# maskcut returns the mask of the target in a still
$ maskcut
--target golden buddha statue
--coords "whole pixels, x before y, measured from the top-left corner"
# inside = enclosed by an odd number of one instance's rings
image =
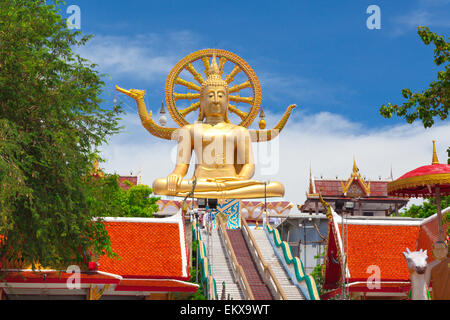
[[[252,180],[255,169],[251,142],[261,135],[261,132],[251,135],[246,127],[233,124],[228,120],[229,100],[229,87],[227,82],[222,79],[220,69],[216,61],[215,53],[213,53],[212,61],[205,72],[207,79],[202,82],[199,91],[199,120],[192,124],[187,124],[176,130],[160,127],[151,119],[146,110],[144,100],[145,91],[132,89],[128,90],[116,87],[117,90],[131,97],[136,100],[140,117],[144,126],[153,134],[167,139],[168,134],[178,141],[177,161],[174,170],[165,178],[156,179],[153,183],[154,194],[184,197],[192,191],[195,198],[244,199],[284,196],[284,187],[281,183]],[[192,179],[185,179],[194,152],[197,164]],[[288,113],[283,122],[280,126],[283,127],[289,115]],[[196,186],[193,190],[194,178]],[[275,136],[277,130],[272,130]],[[294,107],[290,106],[289,112]]]

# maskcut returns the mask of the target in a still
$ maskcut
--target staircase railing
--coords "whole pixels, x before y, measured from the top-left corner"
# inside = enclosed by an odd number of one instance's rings
[[[218,226],[219,236],[225,240],[225,250],[231,264],[233,274],[234,278],[241,288],[244,293],[245,300],[254,300],[254,297],[242,267],[238,262],[233,249],[228,235],[225,229],[224,223],[220,215],[216,216],[219,221]]]
[[[245,218],[241,217],[242,230],[243,234],[251,253],[253,260],[256,264],[258,271],[262,276],[263,280],[265,284],[269,289],[274,299],[279,300],[287,300],[287,297],[282,287],[276,277],[270,265],[267,264],[251,231]]]
[[[192,229],[194,237],[194,240],[198,240],[198,244],[197,248],[198,254],[198,262],[200,266],[200,273],[201,275],[200,280],[203,286],[205,295],[208,300],[216,300],[218,299],[215,279],[212,277],[211,272],[210,266],[208,262],[205,245],[202,239],[201,234],[198,229],[198,225],[194,221]]]
[[[274,228],[268,223],[265,226],[266,232],[272,245],[273,245],[275,250],[279,249],[283,253],[282,255],[278,254],[276,255],[281,259],[283,265],[288,268],[286,271],[289,273],[291,278],[294,283],[304,294],[307,299],[314,300],[320,300],[319,289],[318,291],[317,285],[314,279],[311,275],[307,275],[304,271],[303,265],[301,261],[298,257],[293,256],[289,245],[286,241],[282,241],[278,230]],[[308,290],[307,294],[305,294],[304,290],[299,284],[299,282],[304,282]],[[290,267],[294,269],[295,278],[292,274],[288,267]],[[273,238],[270,237],[271,234]]]

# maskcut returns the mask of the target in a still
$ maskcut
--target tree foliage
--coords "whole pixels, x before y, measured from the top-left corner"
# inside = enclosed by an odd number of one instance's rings
[[[94,65],[73,52],[71,48],[84,45],[90,37],[68,29],[58,10],[59,1],[53,1],[56,5],[48,5],[42,0],[1,0],[0,5],[0,227],[2,238],[0,257],[4,260],[25,264],[39,263],[47,267],[66,267],[70,264],[81,264],[84,260],[83,251],[91,248],[101,254],[111,251],[108,235],[102,223],[92,218],[98,215],[90,184],[90,172],[97,149],[112,134],[118,132],[120,107],[109,110],[100,108],[102,101],[99,97],[104,84]]]
[[[426,218],[436,213],[437,211],[436,201],[433,197],[425,200],[422,205],[412,205],[407,209],[403,211],[399,212],[399,216],[418,218]],[[441,208],[444,209],[450,206],[450,196],[441,197]]]
[[[433,197],[425,200],[422,205],[412,205],[407,209],[401,212],[399,212],[399,216],[407,217],[420,218],[426,218],[434,214],[436,214],[437,210],[436,201]],[[448,223],[447,233],[447,237],[450,237],[450,212],[445,213],[442,218],[442,222],[444,225]],[[441,197],[441,209],[446,209],[444,208],[450,207],[450,195]]]
[[[153,190],[152,188],[146,185],[133,185],[127,190],[122,189],[119,185],[117,175],[107,175],[104,177],[91,179],[90,183],[91,191],[91,195],[90,199],[92,206],[97,213],[97,216],[110,217],[153,217],[153,213],[157,212],[159,208],[156,202],[161,198],[152,196]]]
[[[402,95],[407,101],[400,105],[388,103],[388,105],[383,105],[380,109],[380,114],[387,118],[391,118],[394,113],[400,117],[404,117],[408,123],[413,123],[417,118],[421,120],[425,128],[431,127],[434,123],[437,116],[444,121],[448,116],[450,101],[450,69],[449,65],[450,57],[450,43],[445,41],[444,36],[431,32],[427,27],[421,26],[418,29],[418,33],[422,40],[427,45],[433,43],[435,47],[434,52],[434,61],[437,66],[443,66],[445,69],[438,72],[436,81],[431,82],[429,87],[420,93],[418,92],[414,93],[408,88],[402,90]]]
[[[328,290],[323,289],[323,287],[325,280],[323,275],[324,273],[325,267],[325,263],[323,262],[316,265],[311,273],[311,275],[314,279],[316,283],[319,290],[319,294],[321,295],[325,294]],[[322,259],[322,262],[327,250],[326,246],[324,251],[314,257],[316,259]]]

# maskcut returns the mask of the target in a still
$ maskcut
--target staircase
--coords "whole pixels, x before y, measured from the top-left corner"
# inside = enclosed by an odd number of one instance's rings
[[[249,249],[242,233],[241,229],[234,229],[232,230],[228,229],[227,233],[232,245],[236,258],[238,262],[242,267],[245,271],[245,276],[249,284],[255,300],[272,300],[273,298],[269,290],[263,281],[260,275],[257,270],[256,266],[252,259]]]
[[[262,229],[255,229],[251,229],[252,234],[257,242],[262,255],[266,263],[270,265],[278,281],[284,290],[285,294],[289,300],[304,300],[305,298],[301,292],[291,281],[288,274],[286,272],[281,263],[275,254],[272,246],[264,230]]]
[[[203,239],[207,247],[208,255],[208,260],[211,266],[211,273],[216,282],[218,299],[220,299],[222,295],[222,283],[225,282],[225,299],[228,299],[228,295],[230,295],[230,299],[237,300],[243,300],[244,296],[242,291],[239,286],[235,281],[230,264],[226,255],[223,241],[219,238],[218,229],[213,228],[209,237],[205,229],[201,230]]]

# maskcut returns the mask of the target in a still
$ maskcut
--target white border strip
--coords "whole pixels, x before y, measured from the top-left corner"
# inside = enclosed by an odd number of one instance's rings
[[[342,222],[342,218],[337,214],[331,206],[330,207],[333,217],[334,226],[337,236],[338,246],[341,254],[341,258],[344,259],[343,254],[343,247],[341,233],[339,230],[338,223],[338,219],[340,224]],[[347,278],[350,278],[350,274],[348,266],[348,262],[347,265],[345,272]]]
[[[178,214],[176,214],[171,216],[162,218],[152,218],[130,217],[103,217],[99,218],[106,222],[121,222],[142,223],[179,223],[179,221]],[[94,220],[100,219],[98,218],[94,218]]]
[[[180,247],[182,262],[182,273],[183,277],[188,277],[187,268],[188,270],[187,259],[187,247],[186,243],[184,225],[183,223],[182,210],[180,209],[177,214],[173,216],[177,221],[178,223],[179,233],[180,243]]]
[[[376,220],[346,220],[346,224],[349,225],[376,225],[397,226],[419,226],[423,224],[423,220],[419,221],[401,221],[395,220],[397,221]],[[339,224],[342,224],[341,220],[340,222],[339,220]]]
[[[146,281],[153,282],[163,281],[174,282],[193,287],[199,287],[199,285],[194,283],[184,281],[176,279],[163,279],[165,278],[159,279],[144,279],[138,278],[140,279],[130,278],[124,278],[124,280],[141,281]]]

